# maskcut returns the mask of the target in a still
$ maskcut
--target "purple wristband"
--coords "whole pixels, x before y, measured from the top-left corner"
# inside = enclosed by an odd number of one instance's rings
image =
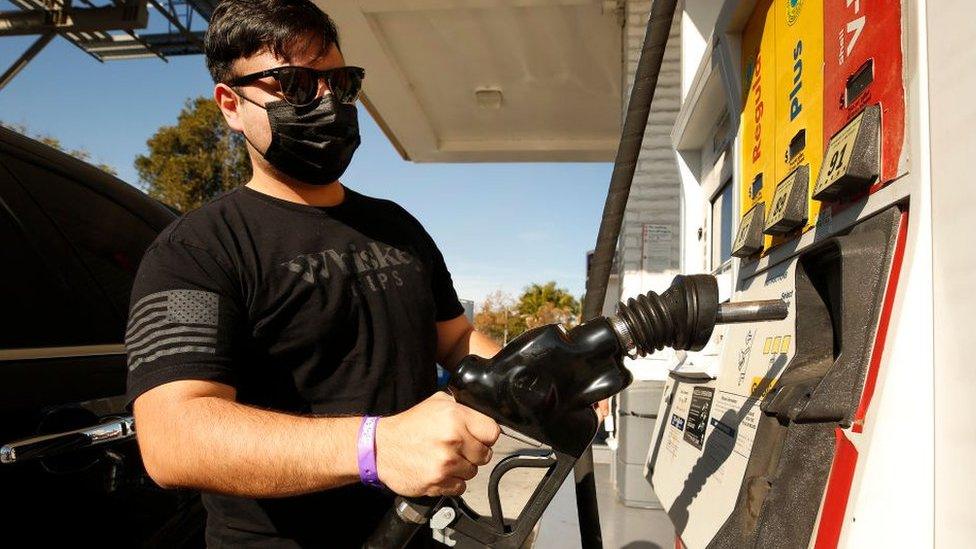
[[[376,487],[384,487],[383,483],[379,479],[376,465],[375,442],[376,427],[379,417],[367,415],[363,417],[359,432],[357,448],[359,473],[361,481],[365,484]]]

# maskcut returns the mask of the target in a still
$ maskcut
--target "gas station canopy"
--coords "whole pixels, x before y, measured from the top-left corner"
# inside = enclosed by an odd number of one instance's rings
[[[362,101],[404,159],[420,162],[590,161],[612,161],[619,140],[622,76],[621,23],[614,3],[586,0],[526,0],[501,2],[494,0],[315,0],[336,21],[346,62],[367,69]]]
[[[348,64],[363,66],[367,72],[363,96],[364,105],[405,160],[422,162],[611,161],[615,154],[619,137],[623,73],[622,0],[314,0],[338,24],[342,49]],[[40,0],[10,0],[14,10],[0,12],[0,37],[34,35],[38,38],[0,77],[0,90],[54,38],[59,35],[98,61],[199,54],[202,46],[203,28],[213,10],[213,0],[85,0],[63,3]]]

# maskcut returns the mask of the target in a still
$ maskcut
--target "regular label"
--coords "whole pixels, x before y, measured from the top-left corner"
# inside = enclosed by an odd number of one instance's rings
[[[709,416],[714,395],[714,389],[709,387],[695,387],[693,391],[684,434],[684,440],[699,449],[702,449],[705,433],[708,423]]]

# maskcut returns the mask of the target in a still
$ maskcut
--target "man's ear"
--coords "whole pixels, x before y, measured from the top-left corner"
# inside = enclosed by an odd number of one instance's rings
[[[214,89],[214,99],[221,111],[229,127],[233,130],[243,132],[243,124],[239,110],[240,104],[239,99],[234,91],[228,85],[221,83],[217,83]]]

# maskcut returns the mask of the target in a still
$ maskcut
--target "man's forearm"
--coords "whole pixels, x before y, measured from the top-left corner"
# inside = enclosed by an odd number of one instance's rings
[[[486,358],[491,358],[501,350],[501,346],[487,336],[476,330],[472,332],[468,341],[468,350],[466,354],[474,354]]]
[[[283,497],[323,490],[359,481],[355,442],[360,422],[358,417],[329,418],[296,416],[249,406],[218,397],[197,397],[174,405],[175,413],[167,425],[152,425],[155,437],[166,443],[143,448],[143,455],[152,457],[146,464],[156,482],[168,488],[180,487],[248,497]]]
[[[486,358],[492,358],[501,348],[495,341],[474,329],[471,329],[459,338],[446,359],[440,364],[452,372],[456,368],[461,359],[471,354]]]

